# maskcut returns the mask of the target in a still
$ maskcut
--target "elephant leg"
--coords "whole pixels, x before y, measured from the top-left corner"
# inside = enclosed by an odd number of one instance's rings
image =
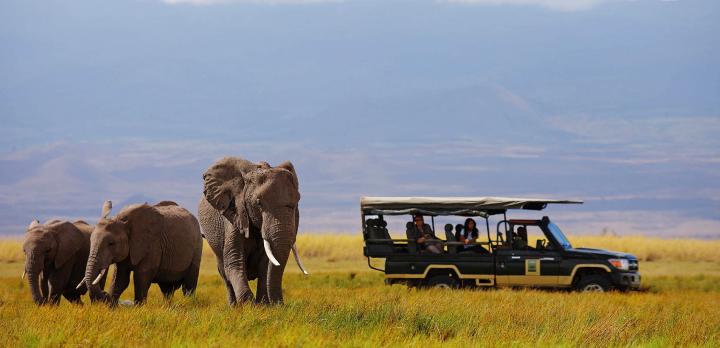
[[[63,294],[63,298],[64,296],[69,302],[82,305],[81,294],[77,291],[70,290],[66,290]]]
[[[182,284],[182,291],[185,296],[189,296],[193,295],[196,289],[198,281],[199,271],[199,266],[191,265],[190,268],[183,279]]]
[[[70,288],[69,282],[70,274],[72,270],[72,266],[70,263],[66,263],[66,264],[59,268],[54,270],[48,275],[47,279],[49,291],[48,303],[55,305],[59,304],[62,296],[67,290],[67,288]]]
[[[253,294],[249,287],[246,266],[246,254],[244,248],[245,238],[237,229],[226,235],[224,251],[224,269],[226,277],[230,282],[234,291],[236,302],[249,302],[253,301]]]
[[[48,299],[47,303],[54,305],[58,305],[59,303],[64,289],[62,288],[60,284],[54,282],[53,283],[52,278],[48,281],[48,288],[49,292]]]
[[[230,282],[227,278],[224,272],[224,266],[222,265],[222,261],[219,257],[218,260],[218,271],[226,287],[227,296],[228,302],[231,306],[236,304],[236,300],[235,296],[234,291]]]
[[[244,268],[244,262],[237,265],[230,265],[225,267],[225,271],[233,290],[236,302],[248,302],[253,301],[254,296],[252,292],[249,287],[248,279],[247,279]]]
[[[135,271],[133,275],[133,281],[135,294],[134,299],[135,304],[143,304],[146,302],[147,294],[153,278],[150,272],[141,272]]]
[[[130,279],[130,271],[128,266],[124,264],[117,264],[115,270],[114,274],[109,291],[112,303],[117,303],[122,293],[126,290],[129,285]],[[91,300],[95,300],[91,295]]]
[[[43,270],[39,278],[40,284],[41,295],[45,303],[46,302],[49,296],[49,280],[47,276]]]
[[[175,290],[177,289],[177,285],[174,283],[170,283],[164,282],[162,283],[158,283],[159,286],[163,294],[165,299],[167,300],[171,299],[173,295]]]

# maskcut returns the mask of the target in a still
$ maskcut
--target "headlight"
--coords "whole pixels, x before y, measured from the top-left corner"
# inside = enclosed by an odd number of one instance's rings
[[[625,259],[609,259],[608,262],[614,267],[619,270],[621,270],[625,271],[629,270],[629,260]]]

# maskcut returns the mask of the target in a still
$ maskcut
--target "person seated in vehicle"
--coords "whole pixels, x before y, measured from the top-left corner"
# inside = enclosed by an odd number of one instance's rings
[[[414,217],[414,223],[406,230],[408,240],[414,240],[418,245],[420,250],[435,254],[440,254],[443,250],[442,245],[438,238],[437,238],[429,225],[424,223],[424,217],[420,214],[416,214]]]
[[[522,226],[520,226],[519,228],[518,226],[516,233],[513,234],[513,242],[512,240],[513,249],[517,249],[522,250],[528,249],[527,238],[527,232],[526,227]]]
[[[471,244],[476,242],[479,236],[479,232],[476,226],[475,220],[471,218],[467,218],[464,224],[462,233],[459,237],[459,241],[464,243],[463,247],[462,245],[463,251],[473,251],[481,253],[487,253],[487,250],[481,246],[476,244]]]

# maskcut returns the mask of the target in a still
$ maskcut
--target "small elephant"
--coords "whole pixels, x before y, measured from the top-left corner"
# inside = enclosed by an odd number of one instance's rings
[[[85,266],[89,254],[92,226],[83,221],[77,221],[73,223],[67,221],[51,220],[42,225],[35,219],[28,227],[23,245],[23,249],[25,256],[25,269],[23,277],[27,276],[27,280],[34,302],[39,305],[47,303],[52,304],[58,304],[62,295],[69,301],[75,303],[81,303],[81,296],[86,292],[86,288],[76,289],[73,285],[82,280],[85,273]],[[99,279],[99,283],[104,287],[105,277]]]
[[[134,300],[136,304],[145,303],[150,283],[158,283],[165,298],[170,298],[176,289],[181,288],[185,295],[194,294],[197,284],[202,253],[202,237],[197,219],[187,210],[170,201],[164,201],[152,206],[145,204],[130,205],[121,210],[114,218],[109,217],[112,206],[111,201],[105,201],[102,215],[91,236],[90,249],[85,275],[83,281],[92,293],[100,293],[103,298],[113,304],[117,304],[119,297],[129,284],[131,271],[133,275],[135,296]],[[96,286],[98,279],[104,276],[109,266],[116,263],[116,270],[108,295]]]
[[[299,219],[298,203],[300,199],[298,180],[294,167],[289,161],[273,167],[264,162],[256,164],[237,157],[228,157],[215,162],[204,174],[204,194],[200,199],[198,216],[206,239],[216,256],[219,272],[226,285],[229,303],[233,305],[239,302],[278,303],[283,301],[282,290],[283,273],[291,249],[301,270],[307,274],[300,261],[295,244]],[[257,279],[257,298],[255,299],[247,281]]]

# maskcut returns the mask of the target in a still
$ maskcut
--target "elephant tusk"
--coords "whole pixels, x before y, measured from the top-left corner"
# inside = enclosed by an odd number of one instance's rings
[[[93,285],[97,285],[100,281],[101,279],[104,275],[107,270],[107,268],[104,268],[97,277],[92,283]]]
[[[76,287],[76,290],[80,290],[85,284],[85,280],[84,279],[80,281]]]
[[[22,277],[20,277],[24,280],[26,275],[26,271],[24,270],[22,274]]]
[[[280,266],[280,264],[276,259],[272,253],[270,244],[267,240],[263,239],[264,244],[264,248],[267,255],[271,263],[276,266]]]
[[[298,266],[302,272],[306,275],[310,274],[307,272],[303,266],[298,253],[297,248],[295,244],[293,244],[292,249],[295,260]]]
[[[244,230],[244,234],[246,239],[249,239],[250,235],[249,228],[245,228]]]

